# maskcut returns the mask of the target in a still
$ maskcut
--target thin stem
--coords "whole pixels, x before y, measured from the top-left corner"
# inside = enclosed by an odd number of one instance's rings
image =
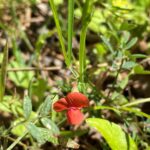
[[[25,131],[22,136],[18,137],[7,149],[8,150],[12,150],[21,140],[21,139],[25,137],[28,132],[29,131]]]
[[[68,54],[69,64],[70,66],[71,62],[72,58],[71,60],[72,54],[72,43],[73,31],[74,17],[74,0],[68,0],[69,5],[68,6]]]

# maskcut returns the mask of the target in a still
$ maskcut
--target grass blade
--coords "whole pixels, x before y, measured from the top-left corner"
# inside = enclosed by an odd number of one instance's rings
[[[72,50],[72,43],[73,31],[74,17],[74,0],[68,0],[69,5],[68,6],[68,53],[69,65],[71,65]]]
[[[4,52],[2,64],[0,72],[0,101],[4,100],[3,99],[4,94],[5,90],[5,83],[7,71],[8,57],[8,41],[5,46],[4,50],[3,54]]]
[[[54,2],[54,0],[49,0],[50,5],[52,10],[55,22],[57,30],[60,43],[61,44],[62,52],[63,53],[66,65],[69,66],[69,63],[66,51],[65,46],[64,39],[63,38],[61,29],[58,16]]]

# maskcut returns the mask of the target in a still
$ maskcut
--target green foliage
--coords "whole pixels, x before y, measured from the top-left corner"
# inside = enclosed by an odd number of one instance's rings
[[[39,78],[35,80],[31,83],[30,87],[30,91],[31,93],[30,94],[35,96],[37,100],[41,102],[43,99],[43,97],[46,95],[44,95],[46,90],[48,89],[47,81],[41,78]]]
[[[23,105],[24,115],[27,120],[30,116],[32,111],[32,104],[31,99],[27,96],[25,96],[23,101]]]
[[[39,144],[43,144],[47,141],[51,142],[55,144],[58,144],[57,138],[54,136],[53,136],[51,131],[47,129],[38,127],[36,126],[32,123],[31,123],[29,124],[28,124],[27,128],[30,134],[36,139]]]
[[[123,64],[122,68],[125,69],[130,69],[136,66],[138,64],[133,61],[128,61],[124,63]]]
[[[24,122],[24,118],[20,118],[16,119],[13,123],[14,127],[11,131],[11,133],[17,136],[22,136],[25,131],[26,131],[26,127],[24,126],[26,126],[26,122]]]
[[[79,143],[82,143],[81,148],[87,145],[91,133],[84,123],[78,126],[69,126],[66,122],[66,112],[62,113],[55,112],[53,108],[53,103],[75,89],[87,95],[90,101],[90,107],[84,109],[82,112],[93,118],[86,119],[89,126],[96,129],[104,139],[98,139],[99,144],[91,145],[90,149],[99,149],[97,145],[105,150],[109,149],[120,150],[136,150],[138,146],[139,148],[149,150],[149,125],[150,115],[143,111],[143,104],[150,102],[149,98],[136,99],[140,93],[132,92],[137,87],[142,87],[142,89],[149,87],[149,82],[137,82],[131,77],[150,75],[148,59],[149,61],[150,47],[149,37],[150,29],[149,12],[150,0],[138,0],[134,1],[126,0],[108,0],[104,1],[96,0],[76,0],[78,1],[70,0],[66,1],[62,0],[51,0],[47,1],[35,0],[0,0],[0,27],[2,31],[0,37],[0,45],[5,48],[0,54],[0,101],[1,99],[0,108],[1,120],[0,137],[1,141],[0,148],[9,150],[21,148],[26,149],[30,148],[37,149],[46,142],[52,142],[51,146],[57,148],[58,140],[60,147],[67,148],[79,148]],[[48,69],[45,73],[45,67],[51,67],[51,65],[61,66],[60,70],[52,71]],[[8,43],[4,45],[6,35],[8,39]],[[10,52],[9,55],[9,65],[8,62],[8,47]],[[30,94],[24,97],[24,91]],[[76,136],[78,140],[78,143],[73,140]],[[63,67],[65,62],[67,68]],[[144,78],[142,81],[148,80]],[[145,95],[148,95],[147,90]],[[35,70],[38,70],[36,74]],[[8,73],[8,78],[6,79]]]
[[[41,121],[44,126],[48,129],[52,131],[51,132],[54,134],[52,135],[59,135],[60,133],[59,129],[54,122],[47,118],[42,118]]]
[[[132,138],[128,135],[124,133],[120,126],[114,123],[112,123],[104,119],[93,118],[89,118],[88,120],[87,118],[87,122],[90,126],[95,128],[100,132],[107,142],[112,150],[120,150],[120,147],[123,150],[129,150],[127,149],[133,150],[137,150],[137,147]]]
[[[48,114],[50,111],[52,107],[52,101],[49,95],[42,104],[40,108],[40,114],[43,116],[49,115]]]
[[[7,68],[8,58],[8,43],[6,43],[3,54],[3,60],[1,66],[2,64],[0,71],[0,101],[4,100],[3,99],[4,94],[5,90],[5,84],[7,72]]]
[[[33,76],[35,74],[32,72],[26,72],[22,71],[24,72],[18,71],[20,72],[10,72],[8,73],[9,79],[13,81],[16,85],[24,88],[27,88],[29,84],[29,82]],[[27,65],[21,64],[15,61],[11,61],[9,65],[11,68],[17,68],[24,67]]]
[[[134,44],[135,46],[136,41],[137,43],[137,38],[133,38],[130,42],[128,42],[126,46],[125,45],[124,50],[129,50]]]
[[[101,38],[110,51],[112,54],[114,51],[110,43],[107,38],[106,38],[103,36],[101,36]]]

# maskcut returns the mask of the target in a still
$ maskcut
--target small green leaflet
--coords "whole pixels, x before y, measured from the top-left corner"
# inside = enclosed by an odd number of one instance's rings
[[[43,128],[38,127],[38,129],[41,133],[42,137],[45,141],[46,142],[47,141],[52,143],[56,145],[58,144],[58,138],[56,136],[52,135],[51,131],[49,129]]]
[[[131,39],[132,40],[128,42],[124,48],[124,50],[128,50],[134,45],[135,45],[138,39],[136,36],[135,38]]]
[[[102,36],[100,36],[105,45],[107,46],[111,53],[115,52],[114,51],[112,47],[112,46],[108,40],[108,39],[101,35]]]
[[[51,109],[52,105],[52,101],[49,95],[45,100],[41,107],[41,109],[40,114],[43,116],[49,115],[48,114]]]
[[[126,61],[128,62],[124,62],[122,68],[125,69],[131,69],[137,65],[138,64],[133,61]]]
[[[51,142],[54,144],[58,144],[58,140],[57,137],[53,136],[51,131],[48,130],[50,129],[47,129],[35,126],[33,123],[29,123],[27,127],[27,128],[29,132],[33,137],[40,145],[45,143],[46,141]]]
[[[44,126],[49,129],[50,132],[51,130],[52,134],[57,135],[61,134],[60,133],[59,129],[55,123],[49,119],[47,118],[42,118],[41,121]]]
[[[37,128],[33,123],[29,123],[27,127],[27,128],[29,132],[33,137],[35,139],[36,139],[39,144],[43,144],[45,141],[42,137],[42,135],[39,129],[38,130],[38,126]]]
[[[23,106],[24,116],[27,120],[29,118],[32,111],[32,104],[31,99],[27,96],[25,96],[23,102]]]

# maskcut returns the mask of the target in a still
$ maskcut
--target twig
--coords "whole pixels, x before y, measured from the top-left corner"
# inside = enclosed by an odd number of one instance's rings
[[[51,67],[41,68],[30,67],[26,68],[9,68],[8,67],[7,72],[12,72],[25,71],[52,71],[59,70],[62,68],[60,67]]]

